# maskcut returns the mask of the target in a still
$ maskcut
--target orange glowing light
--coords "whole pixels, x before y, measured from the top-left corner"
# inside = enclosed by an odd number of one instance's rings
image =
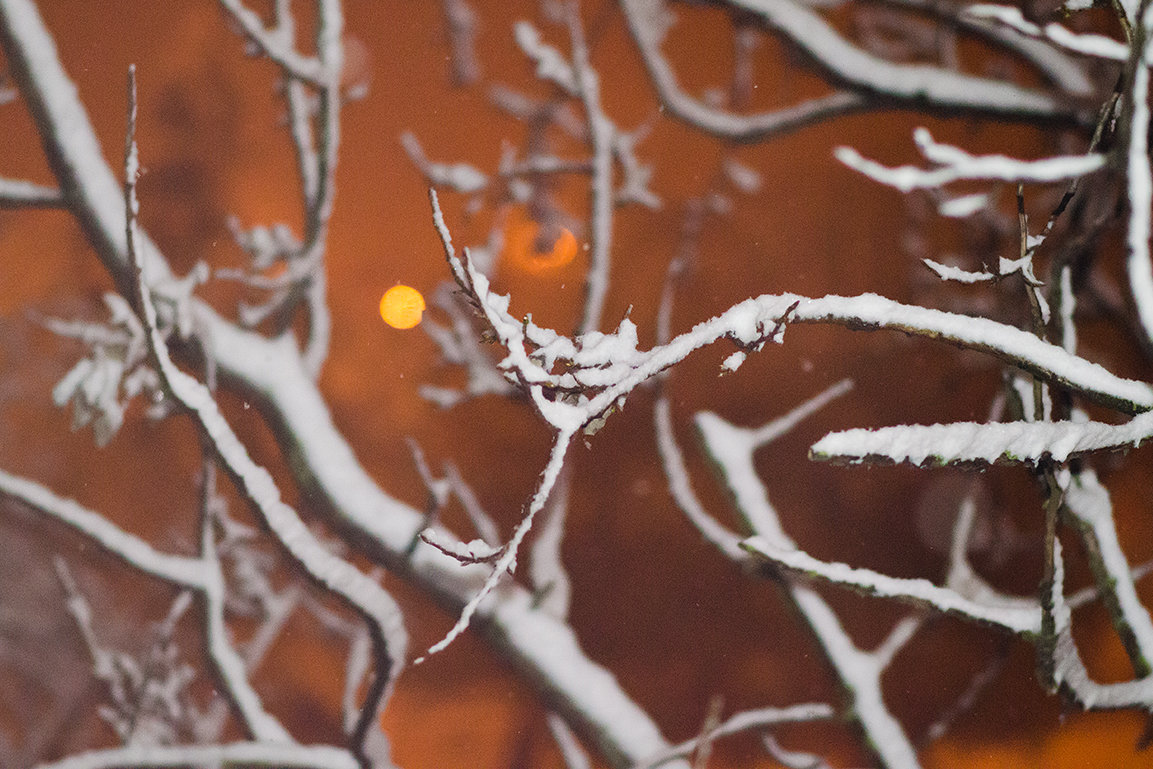
[[[382,297],[380,303],[380,315],[387,324],[398,329],[411,329],[421,322],[423,312],[426,308],[425,300],[419,291],[409,286],[403,285],[396,285],[389,289]]]
[[[577,240],[571,231],[559,225],[544,227],[517,208],[510,215],[505,227],[503,256],[510,264],[523,271],[534,274],[544,273],[564,267],[574,259],[578,250]]]

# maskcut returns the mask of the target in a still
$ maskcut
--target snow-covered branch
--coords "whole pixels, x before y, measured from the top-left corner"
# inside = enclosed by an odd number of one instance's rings
[[[939,188],[958,181],[998,181],[1022,184],[1050,183],[1066,181],[1082,177],[1103,167],[1105,163],[1105,156],[1098,154],[1076,156],[1050,157],[1033,161],[1025,161],[1001,155],[974,156],[958,148],[936,142],[926,128],[918,128],[914,133],[914,140],[924,157],[938,167],[931,169],[923,169],[913,166],[890,168],[864,157],[851,147],[839,147],[835,153],[838,160],[875,181],[905,193],[918,189]]]
[[[1064,596],[1064,559],[1060,539],[1053,542],[1054,576],[1050,593],[1042,603],[1053,625],[1055,638],[1047,664],[1050,666],[1053,683],[1069,693],[1078,704],[1089,710],[1103,710],[1123,708],[1137,708],[1148,710],[1153,702],[1153,677],[1148,674],[1134,680],[1105,684],[1094,681],[1085,667],[1072,634],[1072,618],[1071,609]]]
[[[680,361],[695,350],[726,338],[745,350],[758,350],[767,342],[780,342],[787,325],[798,323],[832,323],[858,330],[890,329],[947,341],[965,348],[989,353],[1046,381],[1067,387],[1090,399],[1131,414],[1153,408],[1153,388],[1144,383],[1120,378],[1101,367],[1014,327],[999,322],[903,304],[871,294],[852,297],[832,296],[809,298],[790,294],[764,295],[744,301],[666,343],[645,351],[638,350],[636,326],[626,317],[612,335],[595,332],[571,338],[535,324],[531,319],[517,320],[508,313],[509,298],[490,291],[488,278],[476,270],[466,254],[462,260],[455,255],[438,209],[436,218],[454,274],[508,353],[499,366],[528,392],[541,415],[557,429],[580,429],[600,417],[642,383]],[[553,373],[559,362],[563,373]]]
[[[0,179],[0,209],[39,208],[58,208],[63,206],[64,202],[61,193],[53,188],[21,180]]]
[[[788,0],[729,0],[728,5],[754,15],[813,60],[831,83],[846,90],[774,112],[745,116],[711,107],[687,95],[678,84],[676,76],[660,47],[673,20],[664,0],[622,0],[622,9],[662,102],[679,118],[715,135],[741,141],[760,139],[851,112],[876,108],[868,97],[879,97],[919,106],[1028,120],[1049,119],[1077,120],[1076,112],[1059,98],[1001,81],[991,80],[931,66],[898,64],[875,56],[849,42],[815,10],[805,4]]]
[[[812,446],[810,454],[814,459],[842,462],[907,462],[923,466],[939,466],[951,464],[1000,464],[1023,463],[1036,465],[1049,460],[1061,462],[1094,452],[1122,450],[1139,446],[1153,434],[1153,413],[1146,412],[1120,425],[1089,421],[982,423],[968,422],[932,425],[907,425],[875,429],[858,428],[830,433]]]
[[[291,738],[275,718],[266,711],[248,680],[244,665],[229,641],[224,621],[224,585],[222,572],[212,553],[203,554],[198,558],[162,553],[140,538],[119,528],[105,517],[70,500],[62,498],[40,484],[0,471],[0,493],[18,500],[40,513],[68,526],[130,566],[148,575],[200,594],[206,602],[206,646],[224,684],[225,689],[253,736],[262,740],[285,741]]]
[[[661,50],[663,40],[672,20],[663,0],[622,0],[621,7],[655,89],[662,103],[674,116],[710,134],[734,141],[751,142],[790,132],[811,124],[869,108],[868,100],[859,94],[839,92],[805,101],[799,104],[755,114],[744,115],[711,105],[688,94],[680,85],[673,67]]]
[[[1042,26],[1025,19],[1020,9],[1015,7],[991,4],[974,4],[964,8],[964,15],[974,19],[986,19],[993,20],[1021,34],[1034,38],[1044,39],[1071,53],[1120,62],[1126,61],[1129,56],[1129,46],[1103,35],[1090,33],[1075,33],[1059,23],[1053,22]]]
[[[899,599],[924,607],[1001,627],[1015,634],[1035,634],[1039,632],[1041,618],[1040,607],[1019,606],[1017,602],[1007,605],[988,605],[969,599],[950,589],[939,587],[924,579],[905,579],[890,577],[868,569],[855,568],[842,563],[822,562],[801,550],[784,548],[763,537],[752,537],[741,542],[744,548],[771,563],[801,576],[813,577],[859,591],[870,596]]]
[[[361,614],[371,627],[377,668],[359,719],[349,736],[355,752],[362,753],[369,729],[376,728],[380,713],[405,662],[407,635],[399,606],[389,594],[350,563],[327,550],[308,529],[294,509],[283,502],[271,474],[254,462],[227,422],[208,388],[175,366],[158,324],[157,312],[145,273],[145,264],[138,250],[136,181],[140,166],[135,136],[136,106],[135,68],[129,68],[128,128],[126,137],[124,190],[127,251],[136,276],[134,297],[140,312],[152,364],[156,368],[166,392],[193,416],[225,468],[262,517],[263,522],[302,570]]]
[[[205,344],[213,350],[222,380],[248,400],[263,404],[284,440],[300,482],[326,504],[334,523],[371,556],[410,579],[439,599],[463,607],[481,585],[477,573],[425,546],[410,554],[408,549],[424,518],[418,511],[386,495],[365,471],[338,431],[290,336],[269,340],[231,325],[207,305],[193,299],[191,306]],[[54,52],[55,48],[30,0],[4,0],[0,5],[0,41],[26,101],[31,107],[68,204],[124,295],[133,295],[134,273],[129,264],[124,225],[126,209],[115,178],[106,165],[86,115]],[[629,764],[666,746],[656,726],[607,671],[587,658],[566,624],[534,611],[530,594],[514,587],[480,607],[474,621],[497,650],[543,689],[558,710],[614,764]],[[139,246],[150,280],[160,280],[172,274],[165,261],[143,232]]]
[[[696,738],[680,743],[636,765],[631,769],[654,769],[665,764],[673,758],[691,756],[703,741],[714,741],[724,737],[750,731],[767,731],[776,726],[787,724],[827,720],[835,717],[835,708],[823,703],[813,703],[778,708],[772,707],[760,708],[738,712],[726,719]]]
[[[915,101],[934,108],[972,111],[1018,119],[1055,118],[1071,119],[1074,114],[1060,99],[1006,82],[990,80],[944,69],[922,65],[901,65],[878,58],[851,44],[814,10],[794,0],[727,0],[731,6],[751,12],[813,59],[833,80],[863,92],[905,101]]]
[[[1149,340],[1153,340],[1153,259],[1150,255],[1150,239],[1153,234],[1151,221],[1153,206],[1153,170],[1150,163],[1148,133],[1150,129],[1150,67],[1143,56],[1135,56],[1130,60],[1133,70],[1128,105],[1130,116],[1127,134],[1126,173],[1128,190],[1129,220],[1127,233],[1128,255],[1127,265],[1130,290],[1142,328]],[[1141,22],[1138,53],[1146,46],[1153,33],[1153,7],[1146,6]]]
[[[813,633],[832,666],[849,700],[848,714],[867,735],[870,746],[885,767],[918,767],[915,751],[901,726],[884,705],[880,684],[881,676],[898,650],[910,639],[919,623],[901,622],[893,628],[888,641],[872,653],[861,651],[849,637],[834,612],[817,592],[800,580],[785,579],[785,586],[789,597]],[[696,420],[705,446],[735,500],[738,512],[754,537],[739,544],[754,555],[759,551],[749,548],[750,543],[762,543],[796,551],[794,542],[786,533],[753,466],[753,453],[759,446],[777,438],[795,424],[847,389],[842,382],[759,430],[735,427],[713,414],[699,413]],[[726,554],[732,551],[735,536],[708,514],[688,483],[677,483],[670,477],[675,499],[697,527]],[[658,439],[667,472],[683,471],[683,459],[666,423],[667,403],[663,398],[658,403]],[[730,557],[744,562],[744,553]]]
[[[38,769],[151,769],[207,766],[232,767],[283,767],[287,769],[360,769],[360,765],[349,751],[333,747],[257,742],[236,742],[222,745],[182,745],[166,746],[144,745],[90,751],[76,754],[60,760],[39,765]]]
[[[241,29],[246,37],[256,46],[260,54],[266,56],[288,72],[293,77],[307,82],[315,86],[322,86],[333,74],[325,69],[325,62],[316,57],[303,56],[294,49],[291,37],[283,27],[268,29],[257,13],[246,7],[242,0],[219,0],[221,6]]]

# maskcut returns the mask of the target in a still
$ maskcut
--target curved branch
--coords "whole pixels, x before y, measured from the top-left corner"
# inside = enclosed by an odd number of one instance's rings
[[[792,106],[749,115],[744,115],[709,105],[689,95],[680,87],[675,71],[660,49],[666,25],[662,15],[667,12],[660,0],[622,0],[621,6],[630,30],[662,105],[675,117],[719,138],[740,142],[752,142],[788,132],[838,116],[863,111],[871,108],[865,97],[850,92],[838,92]]]
[[[816,12],[790,0],[729,0],[729,4],[756,15],[803,52],[821,69],[832,85],[847,89],[787,108],[751,115],[742,115],[707,105],[684,92],[660,48],[670,21],[664,0],[622,0],[621,6],[633,37],[662,104],[676,117],[718,137],[747,143],[845,114],[888,106],[930,109],[1027,121],[1054,120],[1079,123],[1082,119],[1075,108],[1048,94],[1007,83],[928,66],[898,64],[873,56],[846,40]],[[882,104],[872,97],[880,97],[888,103]]]
[[[1005,82],[965,74],[933,66],[899,64],[876,57],[849,42],[819,14],[794,0],[726,0],[730,5],[752,13],[800,49],[832,80],[858,92],[874,95],[919,107],[1026,120],[1075,120],[1077,116],[1074,109],[1051,95]]]
[[[72,529],[124,563],[145,574],[177,586],[199,591],[204,589],[205,577],[201,560],[197,558],[166,553],[157,550],[143,539],[122,529],[100,514],[86,508],[74,500],[61,497],[48,488],[36,482],[0,470],[0,495],[16,500]]]
[[[946,25],[952,26],[1019,57],[1033,65],[1044,80],[1074,97],[1083,98],[1092,97],[1096,89],[1087,72],[1076,59],[1049,41],[1038,39],[1027,30],[1003,23],[1000,18],[990,18],[974,11],[983,6],[964,6],[956,7],[931,0],[879,0],[882,4],[926,14]]]

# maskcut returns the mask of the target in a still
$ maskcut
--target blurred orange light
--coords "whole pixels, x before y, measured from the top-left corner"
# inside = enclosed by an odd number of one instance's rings
[[[563,267],[573,260],[578,250],[577,240],[571,231],[558,225],[552,227],[550,231],[518,209],[510,215],[505,228],[503,254],[510,264],[521,270],[534,274],[543,273]]]
[[[389,289],[382,297],[380,304],[380,315],[387,324],[398,329],[406,329],[413,328],[421,322],[423,312],[426,308],[425,300],[419,291],[407,285],[396,285]]]

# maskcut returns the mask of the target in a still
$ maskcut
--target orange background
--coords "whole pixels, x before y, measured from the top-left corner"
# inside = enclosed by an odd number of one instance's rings
[[[440,4],[413,0],[350,0],[346,30],[362,45],[349,76],[370,82],[369,96],[344,109],[337,199],[328,258],[334,334],[321,384],[338,423],[368,469],[389,492],[420,507],[425,495],[403,439],[416,438],[435,467],[454,459],[486,507],[509,532],[545,458],[549,435],[524,405],[484,398],[443,412],[418,397],[422,383],[460,384],[425,335],[386,328],[376,310],[382,292],[400,281],[430,294],[448,275],[431,223],[424,183],[399,146],[400,131],[413,130],[431,158],[495,168],[502,142],[522,139],[525,128],[487,106],[483,85],[452,90]],[[695,735],[713,695],[723,695],[725,711],[837,697],[818,652],[771,585],[751,581],[702,542],[667,496],[652,440],[651,392],[638,392],[574,458],[575,482],[564,556],[574,583],[572,622],[589,656],[608,667],[673,740]],[[982,419],[1001,374],[988,359],[901,337],[810,327],[788,329],[785,344],[750,358],[738,374],[717,379],[718,364],[732,349],[707,349],[678,368],[669,386],[682,442],[694,457],[694,481],[722,518],[727,504],[693,444],[689,415],[706,407],[739,424],[759,425],[847,375],[857,382],[854,392],[757,456],[786,527],[812,554],[905,576],[941,577],[944,557],[933,541],[968,477],[958,471],[834,468],[807,463],[806,447],[832,427]],[[110,158],[122,147],[124,77],[129,62],[139,67],[142,222],[180,274],[202,259],[221,267],[244,263],[224,224],[230,213],[246,224],[300,221],[295,170],[269,63],[247,59],[214,3],[186,0],[160,2],[44,2],[44,12]],[[757,292],[878,293],[904,301],[943,302],[900,246],[909,219],[903,201],[835,163],[831,148],[846,143],[889,164],[911,160],[911,128],[921,124],[968,149],[1034,156],[1058,147],[1041,129],[872,113],[838,120],[732,153],[765,177],[761,193],[736,197],[732,216],[707,222],[698,259],[678,294],[674,330],[682,330]],[[100,319],[100,295],[112,285],[65,213],[0,211],[0,465],[76,498],[167,549],[194,543],[198,446],[188,423],[149,423],[137,408],[111,446],[99,450],[50,403],[50,387],[73,363],[80,349],[34,326],[27,313]],[[591,2],[587,17],[605,14],[592,61],[602,71],[605,109],[624,129],[652,119],[655,128],[638,153],[655,166],[662,211],[619,211],[605,331],[628,311],[649,344],[665,267],[677,247],[683,205],[709,188],[723,153],[719,144],[657,114],[655,100],[617,12]],[[399,766],[558,766],[533,694],[468,637],[404,677],[385,719]],[[69,555],[105,619],[99,628],[112,643],[140,644],[139,626],[161,617],[168,592],[79,551],[78,543],[5,507],[0,605],[38,617],[27,623],[45,670],[68,670],[78,706],[50,749],[52,755],[112,740],[92,714],[101,692],[85,680],[83,656],[44,558],[52,551]],[[1009,643],[1007,668],[945,740],[922,755],[930,767],[1141,766],[1150,760],[1131,749],[1142,725],[1134,714],[1069,715],[1034,682],[1030,648]],[[919,735],[958,695],[1000,647],[999,637],[948,618],[933,622],[899,658],[885,681],[889,703],[912,735]],[[270,707],[303,741],[339,738],[340,649],[303,617],[291,625],[257,679]],[[1040,504],[1027,472],[986,472],[983,503],[1033,543],[1010,553],[993,543],[977,558],[997,585],[1028,592],[1040,573]],[[668,47],[689,92],[726,84],[731,58],[729,22],[705,9],[682,9]],[[585,260],[552,270],[503,270],[496,288],[512,293],[512,310],[566,331],[576,322]],[[535,16],[535,2],[477,3],[482,22],[479,50],[486,80],[546,95],[512,41],[510,21]],[[1148,450],[1103,467],[1118,506],[1123,547],[1135,564],[1153,555],[1147,515]],[[51,182],[30,121],[18,102],[0,108],[0,175]],[[781,48],[769,42],[758,51],[757,109],[814,92],[814,79],[783,67]],[[1103,611],[1078,613],[1079,639],[1092,671],[1105,681],[1130,675]],[[902,609],[824,590],[862,646],[878,642]],[[837,728],[779,730],[785,745],[824,753],[850,766],[866,760],[853,736]],[[240,403],[224,398],[230,416],[302,511],[268,431]],[[405,606],[415,650],[437,641],[453,620],[391,580]],[[1088,329],[1084,352],[1121,374],[1149,377],[1131,350]],[[10,723],[45,709],[51,685],[9,666],[0,673],[29,692],[3,716]],[[460,198],[445,194],[447,217],[458,244],[483,241],[489,218],[466,219]],[[751,738],[722,745],[717,765],[754,765],[759,749]],[[570,179],[558,192],[573,213],[583,217],[583,187]],[[227,309],[235,291],[210,285],[204,293]],[[545,37],[565,49],[562,31],[543,25]],[[949,243],[959,236],[947,227],[933,236]]]

